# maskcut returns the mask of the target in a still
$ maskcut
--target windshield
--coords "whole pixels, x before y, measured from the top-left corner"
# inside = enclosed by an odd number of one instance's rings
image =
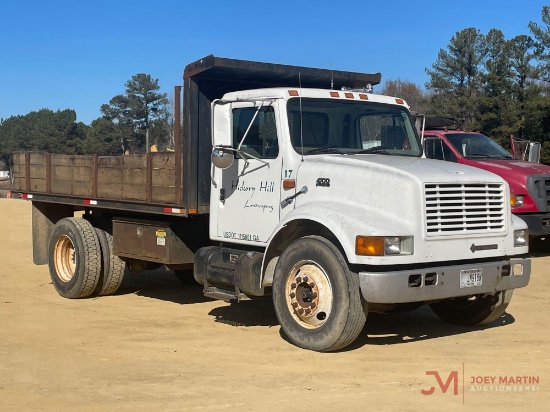
[[[291,141],[294,148],[298,153],[306,155],[329,153],[352,154],[371,153],[391,155],[420,156],[421,151],[415,131],[408,112],[404,107],[365,101],[350,101],[331,99],[293,98],[288,101],[288,115]]]
[[[445,135],[446,137],[460,154],[466,158],[471,159],[511,159],[514,157],[502,147],[485,135],[477,133],[450,133]]]

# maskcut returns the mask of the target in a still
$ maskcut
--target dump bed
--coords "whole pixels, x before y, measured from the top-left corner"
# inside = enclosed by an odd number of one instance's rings
[[[357,88],[380,83],[381,75],[311,68],[220,58],[210,55],[186,66],[184,73],[182,134],[178,133],[180,100],[179,87],[176,87],[175,118],[176,128],[174,153],[151,153],[140,155],[102,156],[93,155],[83,156],[28,152],[14,154],[14,190],[42,201],[73,204],[152,213],[176,213],[183,215],[209,213],[210,181],[211,128],[210,111],[212,101],[221,98],[226,92],[271,87],[303,87],[337,89],[344,87]]]
[[[106,199],[117,201],[129,201],[159,204],[180,205],[179,195],[176,189],[175,153],[152,153],[140,155],[112,156],[83,156],[30,152],[14,154],[14,189],[27,193],[41,193],[101,200]]]

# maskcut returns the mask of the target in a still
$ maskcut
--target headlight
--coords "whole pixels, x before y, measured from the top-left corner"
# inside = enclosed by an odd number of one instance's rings
[[[391,255],[400,254],[401,250],[401,239],[398,237],[385,237],[384,240],[384,254],[387,255]]]
[[[356,236],[356,244],[355,251],[357,255],[370,256],[404,255],[410,255],[413,251],[413,237],[411,236],[404,237],[390,236],[386,237],[380,236]]]
[[[528,230],[524,229],[519,229],[521,230],[515,230],[514,233],[514,245],[515,247],[519,247],[528,246]]]
[[[511,207],[522,207],[524,204],[524,195],[511,195],[510,198]]]

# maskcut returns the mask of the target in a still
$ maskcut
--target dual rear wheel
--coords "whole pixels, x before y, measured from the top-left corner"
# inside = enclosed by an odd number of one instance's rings
[[[124,262],[112,254],[112,235],[99,227],[94,227],[90,222],[82,218],[71,217],[62,219],[56,223],[53,229],[49,244],[49,270],[53,285],[60,295],[67,298],[83,298],[95,295],[106,295],[114,293],[122,282],[125,266]]]

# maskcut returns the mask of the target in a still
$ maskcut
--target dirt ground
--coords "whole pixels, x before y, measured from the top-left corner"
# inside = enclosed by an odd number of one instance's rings
[[[548,324],[550,305],[550,255],[533,255],[531,284],[516,291],[506,314],[493,324],[483,328],[456,327],[444,324],[426,307],[411,312],[385,315],[370,314],[364,332],[353,345],[340,352],[324,354],[302,350],[288,343],[281,334],[270,299],[255,300],[232,305],[204,298],[200,286],[182,286],[172,272],[161,270],[139,274],[127,274],[118,293],[112,296],[80,300],[68,300],[59,296],[50,282],[47,266],[35,266],[32,262],[30,203],[22,200],[0,199],[0,248],[2,281],[0,285],[0,411],[284,411],[288,410],[343,411],[498,411],[524,410],[531,412],[550,410],[550,331]]]

